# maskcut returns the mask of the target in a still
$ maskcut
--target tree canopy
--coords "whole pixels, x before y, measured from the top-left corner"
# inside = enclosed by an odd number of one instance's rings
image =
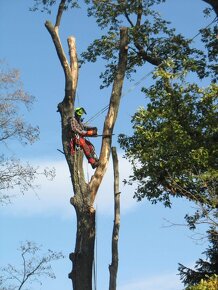
[[[191,286],[199,284],[202,280],[207,281],[205,280],[209,280],[209,278],[213,277],[218,274],[218,234],[215,227],[211,227],[208,233],[209,247],[202,253],[204,254],[206,259],[204,259],[200,258],[200,259],[196,261],[195,265],[194,270],[184,266],[185,265],[179,264],[179,268],[178,268],[181,280],[183,281],[184,285],[191,289]]]
[[[158,6],[166,1],[164,0],[150,0],[148,1],[85,1],[89,4],[88,11],[88,16],[94,16],[99,27],[103,30],[101,38],[93,41],[88,48],[86,52],[82,53],[83,62],[86,60],[95,62],[99,56],[106,60],[106,70],[99,75],[103,81],[102,88],[110,85],[113,79],[115,66],[117,59],[119,28],[121,25],[128,27],[129,31],[128,60],[128,64],[126,72],[128,78],[132,78],[137,69],[147,64],[155,66],[160,65],[163,61],[176,54],[174,70],[178,70],[185,66],[190,66],[190,62],[193,64],[192,68],[196,67],[200,68],[204,68],[205,64],[204,60],[204,56],[201,51],[190,46],[190,40],[179,34],[177,34],[175,29],[171,27],[171,23],[163,18],[158,11]],[[199,68],[197,72],[200,78],[203,76],[204,72]]]
[[[211,277],[207,280],[203,280],[203,278],[199,283],[199,284],[192,286],[186,288],[186,290],[216,290],[218,286],[218,280],[217,275]]]
[[[154,74],[155,84],[148,88],[142,88],[148,102],[147,107],[141,107],[132,118],[134,132],[132,137],[120,135],[119,140],[121,146],[125,151],[126,157],[131,160],[133,167],[133,174],[130,178],[130,182],[137,182],[138,186],[135,196],[139,199],[146,197],[153,202],[162,201],[168,206],[170,206],[170,196],[184,196],[191,200],[198,201],[202,203],[209,203],[214,209],[217,205],[217,193],[216,189],[217,171],[217,148],[216,144],[218,136],[217,127],[217,102],[218,88],[215,82],[216,78],[217,47],[216,32],[216,28],[202,29],[202,40],[208,49],[207,56],[204,51],[206,62],[203,68],[199,62],[200,67],[189,59],[188,65],[184,65],[180,71],[175,70],[177,60],[171,58],[164,62],[155,70]],[[202,76],[207,84],[206,87],[201,86],[198,82],[190,81],[191,75],[193,79],[193,71],[199,72],[199,70],[204,72]],[[186,60],[183,61],[187,64]]]
[[[201,30],[201,39],[205,49],[197,53],[194,57],[180,56],[177,52],[157,66],[153,74],[154,84],[141,90],[145,93],[146,106],[139,108],[132,118],[133,136],[127,136],[120,134],[119,139],[120,145],[125,151],[125,157],[131,161],[133,171],[127,182],[131,184],[135,183],[138,185],[134,196],[139,200],[146,198],[153,203],[161,202],[170,207],[172,203],[172,197],[184,197],[194,202],[198,207],[194,215],[186,215],[185,218],[190,229],[195,229],[197,224],[204,223],[216,229],[208,236],[212,246],[205,252],[209,261],[200,260],[196,262],[196,271],[188,268],[180,264],[179,269],[181,278],[185,285],[190,286],[186,289],[209,289],[210,285],[216,285],[217,280],[205,281],[210,278],[212,274],[217,274],[217,248],[217,209],[218,205],[217,184],[218,173],[217,168],[217,146],[218,134],[217,125],[218,121],[217,106],[218,87],[217,82],[217,62],[218,58],[217,43],[217,27],[214,20],[211,25]],[[182,65],[178,67],[177,60],[181,58]],[[197,59],[200,55],[204,57],[204,61]],[[197,288],[191,286],[195,284]]]

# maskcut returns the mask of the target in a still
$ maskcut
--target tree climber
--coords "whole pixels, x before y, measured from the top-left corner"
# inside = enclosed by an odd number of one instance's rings
[[[75,154],[75,150],[78,148],[82,148],[86,157],[88,161],[91,165],[94,170],[99,164],[98,158],[95,152],[94,145],[85,138],[83,137],[93,137],[97,136],[97,128],[95,127],[90,127],[83,124],[83,122],[82,115],[87,113],[83,107],[78,107],[80,108],[76,108],[74,112],[74,116],[71,120],[71,128],[73,132],[73,136],[70,143],[71,154]]]

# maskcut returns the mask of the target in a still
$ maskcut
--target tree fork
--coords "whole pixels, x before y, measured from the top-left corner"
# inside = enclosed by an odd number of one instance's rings
[[[76,180],[74,174],[74,195],[71,199],[71,202],[75,208],[77,216],[77,227],[76,242],[74,254],[71,254],[73,265],[71,273],[69,274],[69,278],[72,279],[73,287],[74,290],[92,290],[92,270],[94,258],[95,230],[95,211],[93,207],[94,201],[99,187],[103,178],[109,159],[111,147],[111,138],[103,138],[100,156],[100,165],[96,170],[89,184],[86,184],[85,181],[81,177]],[[128,29],[123,26],[120,30],[120,47],[119,58],[116,75],[115,77],[110,100],[109,109],[105,121],[103,135],[112,135],[114,125],[117,117],[125,74],[127,62]],[[80,174],[83,172],[81,163],[78,169]],[[94,186],[93,185],[93,180],[95,181]]]
[[[69,132],[69,120],[73,115],[73,111],[77,85],[78,77],[78,63],[76,51],[75,39],[69,36],[68,41],[70,60],[70,65],[62,46],[58,32],[64,7],[66,0],[62,0],[60,3],[55,27],[51,22],[46,21],[45,25],[52,38],[56,51],[65,75],[65,95],[61,103],[58,104],[58,110],[61,116],[62,136],[62,141],[64,152],[71,176],[71,178],[74,194],[70,201],[75,208],[77,219],[77,228],[75,248],[74,253],[70,254],[70,258],[72,262],[72,270],[68,277],[72,280],[72,285],[74,290],[92,290],[92,270],[94,258],[95,230],[95,211],[93,207],[95,197],[104,175],[109,161],[111,146],[111,138],[103,138],[100,156],[100,165],[96,170],[94,176],[88,184],[85,182],[83,167],[83,153],[77,152],[72,156],[69,150],[69,143],[70,139]],[[108,113],[105,122],[103,135],[112,135],[118,112],[124,78],[127,64],[128,36],[128,30],[125,26],[120,29],[120,40],[119,59],[111,95]]]

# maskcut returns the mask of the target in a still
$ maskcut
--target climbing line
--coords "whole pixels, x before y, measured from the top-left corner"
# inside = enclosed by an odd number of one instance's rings
[[[136,88],[140,83],[151,75],[152,75],[155,69],[161,67],[168,59],[173,58],[176,56],[179,51],[177,51],[171,56],[170,56],[165,60],[164,60],[157,66],[148,73],[145,75],[131,86],[128,90],[123,93],[122,92],[121,98],[122,98],[128,94]],[[85,122],[88,123],[94,120],[104,113],[109,107],[109,104],[108,104],[100,110],[94,115],[89,119]],[[218,17],[217,16],[203,29],[206,29],[212,25],[212,24],[216,22]],[[200,30],[198,33],[191,38],[189,42],[191,43],[193,40],[201,34]]]
[[[97,206],[96,204],[95,219],[95,244],[94,259],[94,283],[95,289],[93,290],[97,290]]]
[[[205,25],[204,29],[210,28],[209,27],[218,20],[218,16],[214,16],[216,17],[206,26]],[[190,42],[191,42],[202,33],[201,32],[202,28],[195,36],[191,38]]]
[[[78,106],[79,108],[80,106],[80,102],[79,93],[77,91],[76,96],[76,98]]]
[[[93,282],[94,286],[94,290],[97,290],[97,206],[96,204],[95,219],[95,237],[94,250],[93,267],[93,278],[94,276]],[[87,181],[89,187],[90,180],[89,169],[89,165],[87,162],[87,171],[86,169],[87,177]]]

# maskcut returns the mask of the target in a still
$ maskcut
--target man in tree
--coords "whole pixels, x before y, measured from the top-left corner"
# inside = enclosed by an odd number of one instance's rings
[[[97,129],[96,127],[92,127],[86,126],[83,122],[82,115],[87,113],[83,107],[80,107],[75,109],[75,113],[73,118],[71,120],[71,128],[73,132],[73,137],[71,140],[70,146],[71,150],[71,154],[75,154],[75,150],[78,146],[78,148],[82,148],[86,157],[88,161],[91,165],[94,170],[98,165],[99,164],[97,155],[96,155],[94,147],[92,143],[88,141],[85,137],[92,137],[97,136]]]

